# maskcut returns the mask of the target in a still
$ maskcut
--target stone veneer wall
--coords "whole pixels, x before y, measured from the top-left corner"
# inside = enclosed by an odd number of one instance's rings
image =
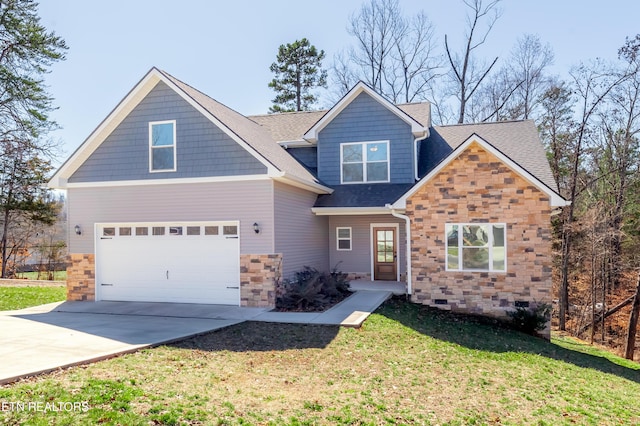
[[[505,316],[507,310],[515,308],[515,301],[529,302],[531,307],[536,303],[551,303],[552,271],[551,246],[550,201],[547,195],[518,175],[477,143],[473,143],[407,201],[407,214],[411,219],[413,291],[412,301],[444,309],[493,316]],[[507,264],[506,273],[492,272],[462,272],[446,271],[445,223],[468,223],[470,222],[506,223]]]
[[[72,301],[91,301],[95,300],[95,254],[70,254],[67,270],[67,300]]]
[[[240,254],[240,282],[241,306],[254,307],[275,307],[277,293],[283,290],[280,288],[281,278],[282,254]]]

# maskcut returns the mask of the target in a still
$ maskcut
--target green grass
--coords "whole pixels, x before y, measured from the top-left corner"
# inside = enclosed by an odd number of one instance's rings
[[[33,306],[65,300],[66,296],[66,287],[10,287],[0,286],[0,311],[20,309]]]
[[[22,272],[16,274],[17,278],[33,280],[48,280],[48,272]],[[60,281],[65,281],[67,275],[66,271],[53,271],[53,280]]]
[[[449,314],[393,299],[371,316],[361,329],[248,322],[171,345],[142,351],[87,366],[77,367],[0,388],[0,401],[86,403],[87,412],[4,412],[0,423],[42,425],[125,424],[129,425],[228,424],[304,425],[317,424],[420,424],[461,425],[474,424],[597,425],[640,424],[640,366],[569,338],[555,338],[551,343],[478,320]]]

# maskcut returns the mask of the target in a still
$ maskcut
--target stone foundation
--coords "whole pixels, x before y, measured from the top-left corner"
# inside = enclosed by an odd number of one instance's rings
[[[281,276],[282,254],[242,254],[240,257],[240,282],[241,306],[252,307],[275,307],[278,291],[280,291]]]
[[[67,300],[72,301],[95,301],[95,254],[70,254],[67,270]]]
[[[368,273],[349,272],[348,274],[347,272],[347,278],[349,281],[362,280],[367,281],[371,281],[371,275],[372,274]]]

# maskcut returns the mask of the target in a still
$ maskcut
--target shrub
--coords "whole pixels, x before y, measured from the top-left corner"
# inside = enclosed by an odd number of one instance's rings
[[[550,318],[550,314],[553,307],[549,304],[538,304],[532,308],[518,307],[513,311],[508,312],[508,315],[511,319],[512,326],[516,329],[525,333],[535,335],[536,332],[544,330]]]
[[[283,281],[284,293],[276,299],[276,308],[282,310],[305,311],[315,311],[322,310],[327,306],[335,303],[345,298],[349,291],[349,282],[347,279],[347,275],[334,269],[329,273],[325,272],[321,272],[314,268],[306,266],[302,270],[295,273],[292,279]]]

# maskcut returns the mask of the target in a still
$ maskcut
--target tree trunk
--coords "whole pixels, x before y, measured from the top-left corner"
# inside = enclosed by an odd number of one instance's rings
[[[634,296],[632,296],[605,312],[604,315],[605,318],[617,312],[626,306],[632,303]],[[588,328],[592,326],[593,323],[601,321],[600,313],[596,318],[592,318],[591,322],[589,322],[581,326],[578,330],[577,335],[580,335],[585,332]]]
[[[2,238],[1,237],[0,243],[1,263],[2,261],[0,278],[6,278],[6,273],[8,256],[7,249],[7,237],[9,225],[10,215],[10,210],[5,208],[4,214],[4,218]]]
[[[635,295],[633,299],[631,312],[629,322],[627,339],[625,353],[625,358],[628,359],[633,360],[634,356],[635,344],[637,327],[638,323],[638,319],[640,315],[640,270],[638,274],[637,286]]]

